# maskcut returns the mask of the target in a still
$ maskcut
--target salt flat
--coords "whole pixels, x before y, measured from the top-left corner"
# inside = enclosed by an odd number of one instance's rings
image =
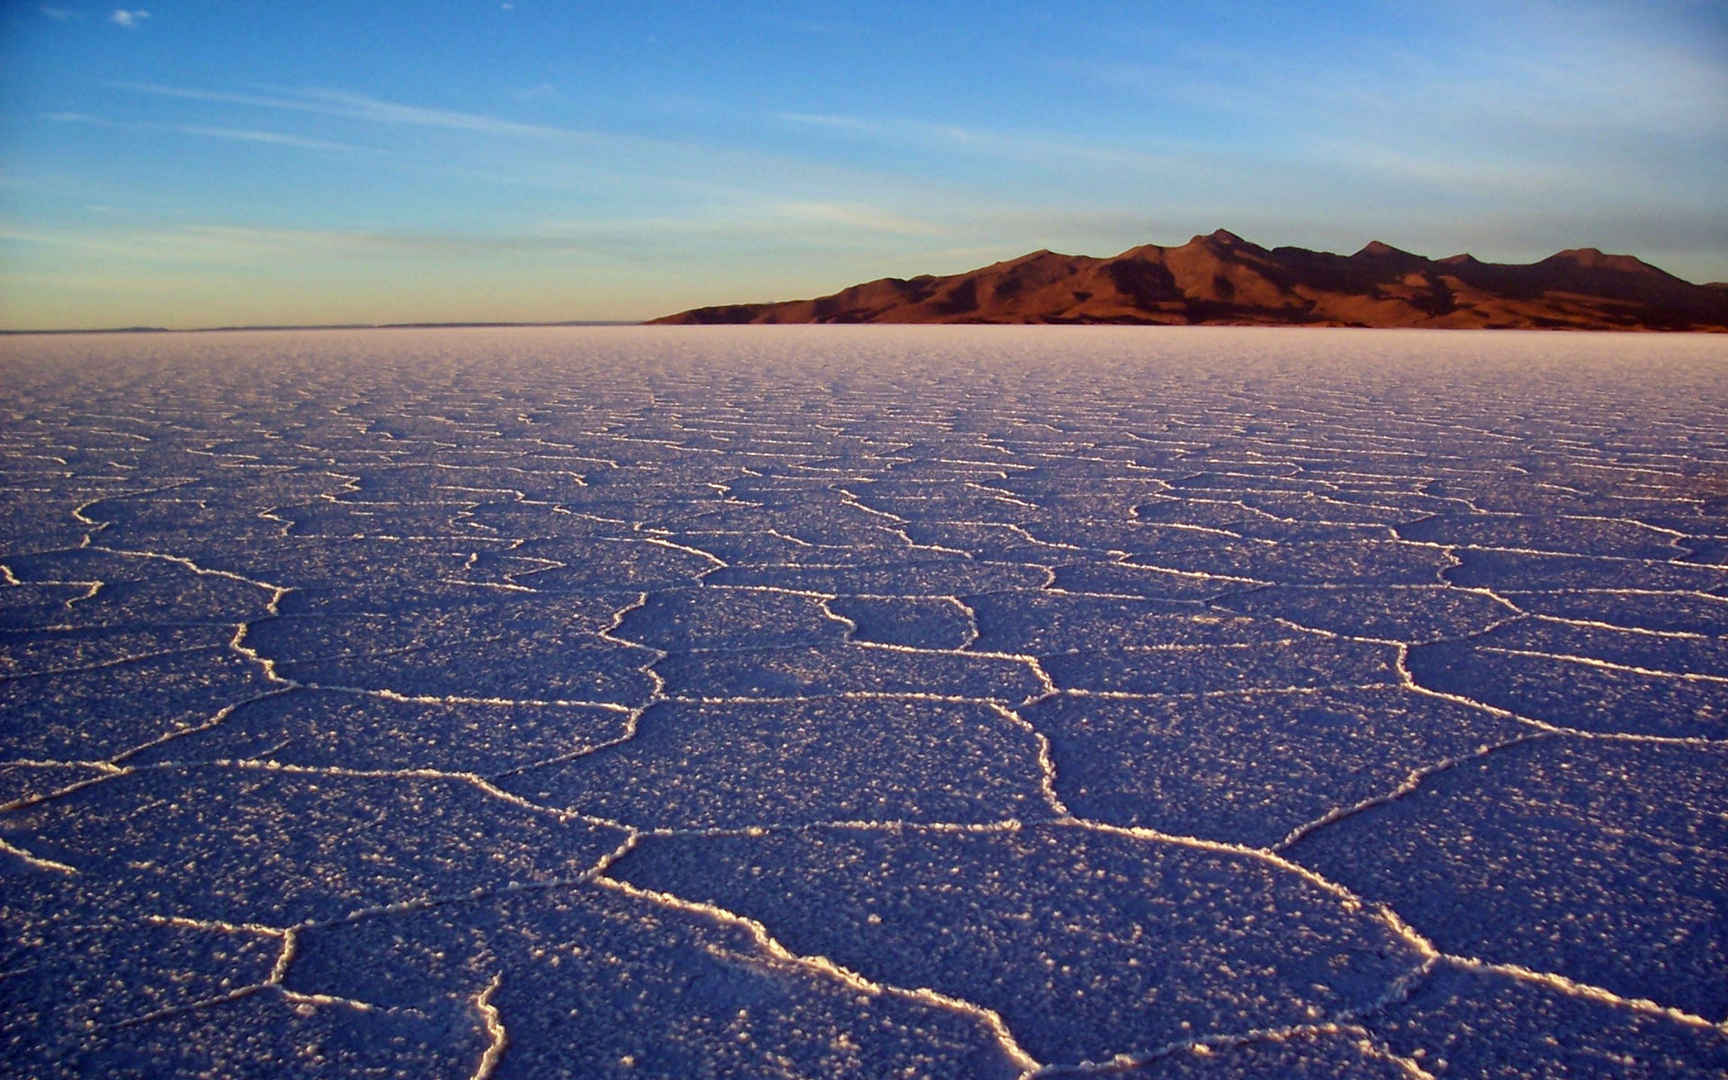
[[[0,350],[0,1073],[21,1076],[630,1076],[1715,1077],[1728,1068],[1728,348],[1722,337],[1227,329],[611,328],[15,337]]]

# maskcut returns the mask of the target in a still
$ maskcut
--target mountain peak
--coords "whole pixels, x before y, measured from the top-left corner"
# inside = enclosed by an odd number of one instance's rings
[[[1351,257],[1356,258],[1383,258],[1392,256],[1405,257],[1414,257],[1412,254],[1377,240],[1372,240],[1365,245]]]
[[[1586,269],[1600,269],[1624,272],[1662,274],[1660,270],[1631,255],[1606,253],[1595,246],[1563,250],[1542,261],[1547,264],[1566,263]]]
[[[1563,261],[1589,267],[1608,265],[1631,260],[1632,256],[1608,254],[1595,247],[1564,249],[1549,257],[1545,262]]]
[[[1252,246],[1241,237],[1225,229],[1220,228],[1205,236],[1196,235],[1192,238],[1191,243],[1202,242],[1209,242],[1215,245],[1226,247]]]

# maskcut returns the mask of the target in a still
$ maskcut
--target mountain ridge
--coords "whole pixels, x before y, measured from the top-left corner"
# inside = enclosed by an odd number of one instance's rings
[[[1728,332],[1728,291],[1718,285],[1693,285],[1631,255],[1605,253],[1594,247],[1570,248],[1530,264],[1486,263],[1465,252],[1435,260],[1374,239],[1349,256],[1288,246],[1269,249],[1221,228],[1177,246],[1142,244],[1105,258],[1040,250],[957,274],[876,279],[810,299],[701,307],[652,320],[655,324],[796,323],[1042,323],[1189,325],[1292,325],[1383,327],[1664,330]]]

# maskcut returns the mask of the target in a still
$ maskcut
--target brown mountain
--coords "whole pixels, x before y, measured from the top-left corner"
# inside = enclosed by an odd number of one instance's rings
[[[1177,247],[1143,245],[1106,259],[1041,251],[960,274],[880,279],[816,299],[698,308],[653,321],[668,324],[769,323],[1082,323],[1367,326],[1377,327],[1728,330],[1728,288],[1692,284],[1628,255],[1605,254],[1594,248],[1565,250],[1533,264],[1490,264],[1464,254],[1433,260],[1374,241],[1349,257],[1292,247],[1266,249],[1221,229]]]

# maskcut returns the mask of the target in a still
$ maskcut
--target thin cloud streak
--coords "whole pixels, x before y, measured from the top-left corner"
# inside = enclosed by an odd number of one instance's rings
[[[1514,148],[1530,136],[1595,137],[1607,129],[1678,138],[1719,137],[1728,132],[1728,71],[1707,41],[1660,40],[1592,20],[1581,10],[1529,8],[1497,15],[1511,24],[1495,41],[1472,42],[1467,54],[1437,58],[1431,50],[1382,47],[1379,67],[1399,73],[1395,82],[1377,78],[1364,69],[1316,63],[1297,57],[1269,58],[1255,51],[1216,46],[1157,63],[1098,57],[1051,62],[1054,73],[1108,90],[1204,116],[1224,113],[1259,130],[1274,124],[1289,132],[1375,130],[1407,139],[1425,137],[1432,146],[1498,134]],[[1538,53],[1520,46],[1533,39],[1553,44]]]
[[[273,131],[190,124],[163,124],[120,121],[78,112],[54,112],[43,114],[50,121],[118,129],[157,132],[170,132],[196,136],[291,147],[310,150],[356,152],[374,152],[365,147],[329,140]]]
[[[314,150],[351,151],[366,151],[368,148],[340,142],[276,132],[250,129],[237,129],[196,125],[174,125],[171,129],[186,134],[248,142],[252,142]]]
[[[891,143],[913,143],[1007,159],[1047,163],[1056,159],[1160,171],[1183,162],[1178,154],[1115,149],[1094,143],[1059,138],[1037,133],[989,130],[902,119],[887,121],[846,115],[781,112],[774,115],[783,122],[862,136]]]
[[[678,217],[666,216],[578,221],[548,221],[539,227],[548,236],[628,238],[645,236],[702,238],[721,237],[785,237],[791,224],[834,226],[845,232],[908,237],[950,236],[950,227],[904,216],[866,204],[792,200],[770,204],[712,205],[703,213]]]
[[[50,229],[0,222],[0,242],[87,250],[155,263],[254,265],[303,258],[460,259],[532,254],[633,256],[651,259],[699,248],[743,246],[755,251],[778,243],[800,251],[831,251],[837,246],[854,250],[872,238],[946,236],[946,230],[859,204],[837,205],[804,202],[715,209],[697,216],[605,221],[548,222],[514,231],[472,233],[268,227],[222,224],[193,224],[100,231]],[[805,236],[804,242],[788,244],[789,238],[805,234],[786,228],[789,221],[817,222],[835,227],[837,231]]]
[[[113,82],[110,87],[153,96],[317,114],[395,126],[406,125],[535,138],[592,139],[600,137],[580,130],[510,121],[482,114],[419,107],[338,91],[317,89],[286,92],[291,96],[285,96],[188,89],[149,83]]]
[[[788,202],[776,208],[785,216],[796,219],[835,224],[868,231],[910,236],[927,236],[944,235],[949,230],[931,223],[901,216],[864,205],[815,202]]]
[[[307,255],[317,257],[448,257],[510,253],[582,251],[584,245],[579,239],[546,233],[482,234],[279,228],[209,224],[191,224],[170,228],[104,232],[98,236],[68,230],[48,230],[0,225],[0,241],[79,248],[152,261],[242,264]]]
[[[1510,161],[1502,159],[1482,160],[1475,157],[1440,152],[1428,153],[1403,152],[1378,141],[1355,138],[1323,138],[1308,141],[1303,148],[1305,156],[1346,163],[1352,171],[1378,174],[1392,179],[1452,191],[1489,192],[1501,197],[1540,192],[1543,198],[1550,198],[1557,192],[1570,189],[1589,190],[1598,185],[1569,167],[1534,160]]]
[[[111,88],[152,97],[334,117],[371,124],[383,129],[425,128],[522,139],[522,146],[540,146],[552,151],[526,166],[503,155],[488,155],[489,168],[466,167],[445,156],[420,164],[499,182],[552,189],[586,186],[601,177],[638,176],[660,189],[675,188],[714,197],[760,197],[762,176],[783,177],[782,189],[789,199],[870,181],[870,176],[807,156],[648,135],[598,132],[550,125],[522,123],[488,115],[410,105],[340,90],[267,88],[262,92],[207,90],[128,81],[106,83]],[[912,234],[931,226],[910,221],[881,219],[875,227]],[[196,127],[204,134],[256,129],[218,124],[177,125],[178,129]],[[569,155],[571,145],[608,151],[605,155]],[[890,178],[896,188],[905,186],[896,178]]]
[[[559,127],[513,122],[485,115],[407,105],[344,92],[328,90],[305,90],[298,93],[314,103],[323,103],[338,114],[384,124],[409,125],[541,138],[592,138],[591,133]]]

